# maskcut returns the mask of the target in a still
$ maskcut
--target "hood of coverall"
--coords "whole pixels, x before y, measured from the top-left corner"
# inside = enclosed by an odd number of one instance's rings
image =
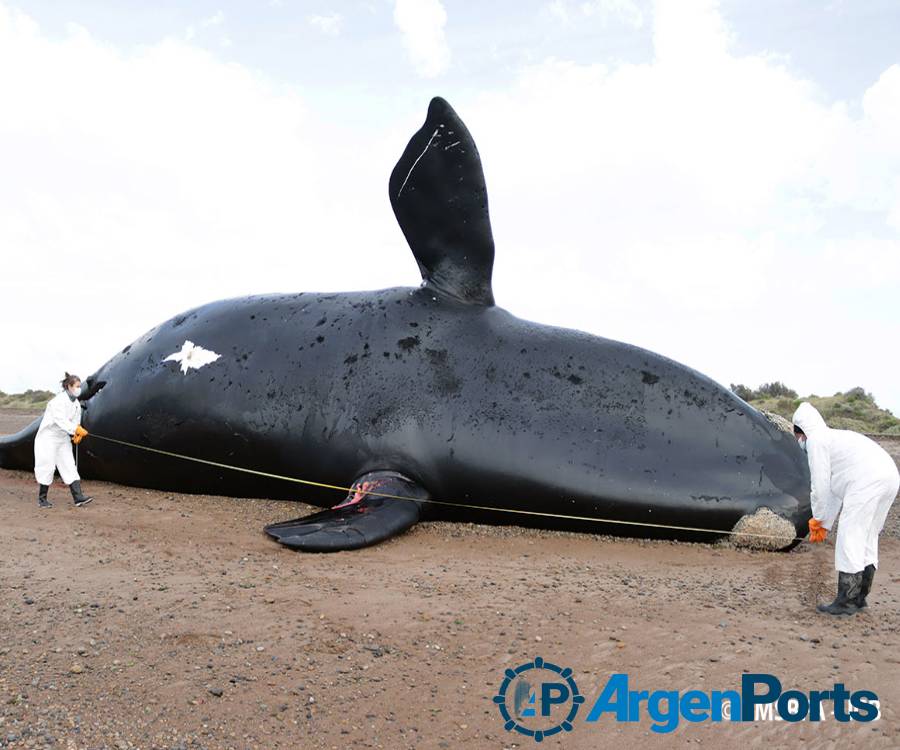
[[[816,434],[829,429],[821,415],[811,403],[804,402],[799,405],[794,414],[792,420],[793,424],[800,428],[808,438]]]

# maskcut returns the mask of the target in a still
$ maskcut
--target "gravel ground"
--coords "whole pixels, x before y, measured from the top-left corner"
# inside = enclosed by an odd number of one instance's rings
[[[365,551],[305,556],[282,548],[260,533],[264,524],[301,515],[311,508],[298,503],[173,494],[89,481],[94,503],[75,510],[61,484],[51,488],[52,510],[37,509],[33,476],[27,472],[0,472],[0,748],[457,748],[533,747],[532,740],[507,733],[492,700],[505,670],[539,655],[570,667],[590,705],[610,673],[628,672],[633,689],[731,689],[745,671],[769,672],[800,690],[829,689],[835,681],[880,694],[884,718],[872,723],[683,723],[669,736],[650,732],[651,722],[582,724],[563,738],[548,738],[541,746],[573,748],[640,746],[896,748],[900,703],[900,524],[895,506],[882,545],[882,562],[866,613],[837,620],[814,613],[814,603],[834,595],[833,544],[773,553],[706,545],[616,539],[580,534],[464,524],[423,523],[401,537]],[[12,432],[30,420],[20,413],[0,413],[0,433]],[[900,460],[900,439],[884,444]]]

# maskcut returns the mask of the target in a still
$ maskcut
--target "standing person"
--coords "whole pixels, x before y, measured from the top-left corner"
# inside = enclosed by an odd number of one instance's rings
[[[78,376],[67,373],[61,382],[62,390],[48,403],[34,441],[34,471],[39,487],[38,506],[44,508],[53,507],[46,496],[57,468],[64,483],[69,485],[76,507],[90,503],[93,498],[83,495],[70,441],[76,445],[89,433],[80,425],[81,407],[78,397],[81,392],[81,381]]]
[[[817,605],[819,611],[834,615],[852,614],[867,606],[866,598],[871,588],[878,561],[878,537],[900,486],[900,474],[891,456],[874,441],[856,432],[829,428],[819,413],[810,403],[803,402],[793,416],[794,432],[802,448],[807,452],[811,478],[811,501],[813,517],[809,522],[810,542],[822,542],[840,510],[840,522],[835,549],[835,566],[838,572],[838,591],[835,600],[829,605]]]

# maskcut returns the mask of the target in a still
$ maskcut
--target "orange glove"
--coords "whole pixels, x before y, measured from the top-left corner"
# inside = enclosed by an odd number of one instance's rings
[[[72,442],[77,445],[81,442],[83,438],[89,434],[87,430],[80,425],[79,424],[76,428],[74,436],[72,438]]]
[[[811,543],[820,543],[825,541],[827,533],[827,529],[822,526],[820,521],[814,518],[811,518],[808,523],[809,529],[809,539]]]

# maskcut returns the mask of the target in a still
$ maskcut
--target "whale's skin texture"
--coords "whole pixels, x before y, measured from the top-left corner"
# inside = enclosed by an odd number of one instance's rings
[[[184,492],[295,499],[330,507],[344,499],[338,491],[214,467],[105,441],[103,437],[229,465],[346,488],[363,475],[403,478],[430,500],[421,510],[430,516],[708,541],[712,534],[687,528],[727,532],[744,517],[766,507],[793,525],[798,537],[805,535],[810,512],[808,464],[796,441],[728,390],[693,369],[643,349],[582,332],[524,321],[495,305],[491,282],[494,248],[484,176],[476,145],[463,122],[444,99],[434,98],[422,128],[413,135],[388,180],[391,205],[423,276],[422,286],[362,292],[258,295],[214,302],[183,313],[149,331],[85,380],[83,425],[92,433],[78,449],[82,476],[138,486]],[[0,468],[32,468],[35,424],[11,437],[0,438]],[[189,341],[214,355],[190,368],[171,358]],[[360,508],[377,516],[367,519],[367,528],[401,522],[403,514]],[[343,510],[318,540],[348,539],[354,528],[326,536],[353,514]]]
[[[763,506],[791,520],[800,535],[810,515],[808,464],[796,441],[732,393],[697,371],[646,350],[579,331],[531,323],[495,306],[473,306],[421,286],[354,293],[265,295],[220,301],[193,309],[160,325],[124,349],[89,378],[84,425],[91,432],[176,453],[344,487],[366,472],[387,468],[411,477],[438,500],[497,508],[723,530]],[[137,486],[196,493],[298,499],[325,507],[341,500],[340,493],[202,465],[87,438],[80,448],[79,465],[82,476]],[[634,535],[710,539],[710,535],[638,527],[598,525],[435,506],[438,516],[609,531]],[[216,361],[186,372],[165,357],[180,350],[186,339],[221,355]]]

